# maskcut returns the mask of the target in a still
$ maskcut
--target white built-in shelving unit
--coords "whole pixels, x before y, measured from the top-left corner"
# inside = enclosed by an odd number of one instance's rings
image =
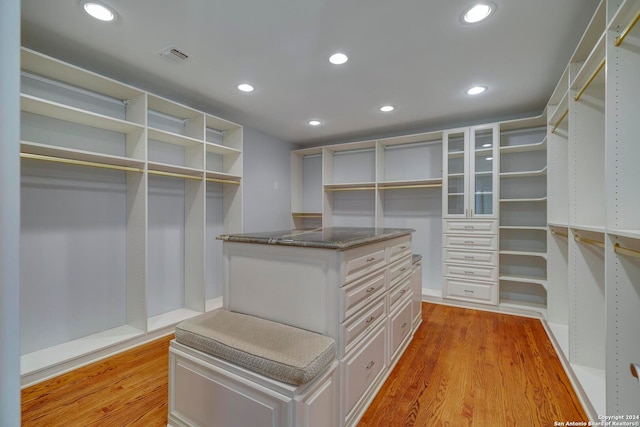
[[[21,371],[24,385],[171,331],[175,323],[221,305],[222,283],[221,243],[214,240],[222,232],[242,232],[242,127],[238,125],[24,48],[21,57],[22,80],[21,89],[22,224],[21,229]]]
[[[603,1],[597,10],[548,104],[548,191],[549,199],[548,222],[548,327],[566,361],[590,417],[638,414],[640,388],[630,369],[631,364],[640,363],[637,328],[640,321],[640,195],[637,186],[639,178],[637,163],[640,153],[637,135],[640,131],[640,27],[635,25],[640,18],[640,0],[628,0],[619,2]]]
[[[308,148],[293,151],[291,155],[292,173],[292,227],[298,229],[338,226],[387,227],[413,228],[413,252],[423,255],[422,282],[423,292],[441,296],[441,198],[442,176],[442,132],[432,132],[388,138]]]

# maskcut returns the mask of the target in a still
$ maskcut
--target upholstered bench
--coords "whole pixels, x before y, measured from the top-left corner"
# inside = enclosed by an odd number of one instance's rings
[[[169,413],[169,426],[337,426],[338,404],[336,346],[332,338],[290,326],[251,316],[219,309],[182,322],[175,327],[175,339],[170,344]]]

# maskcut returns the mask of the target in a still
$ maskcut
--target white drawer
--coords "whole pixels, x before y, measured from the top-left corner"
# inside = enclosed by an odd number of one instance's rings
[[[407,256],[391,265],[389,269],[390,271],[390,286],[392,287],[405,277],[411,273],[412,269],[412,260],[411,256]]]
[[[446,249],[444,256],[444,261],[448,263],[461,263],[492,266],[496,266],[498,261],[498,251],[470,251]]]
[[[498,220],[451,220],[445,220],[444,233],[487,234],[497,234],[498,226]]]
[[[444,235],[444,246],[448,248],[473,249],[497,250],[498,246],[498,239],[497,235],[490,236],[478,235]]]
[[[382,294],[386,292],[386,283],[384,269],[353,282],[346,286],[340,289],[340,299],[341,309],[339,315],[339,323],[343,322],[359,310]]]
[[[412,278],[408,277],[397,286],[391,289],[389,293],[389,311],[393,310],[398,302],[405,296],[411,294],[411,279]]]
[[[366,341],[358,348],[346,359],[342,362],[343,394],[343,399],[344,409],[343,414],[346,425],[360,402],[368,397],[367,392],[386,367],[385,357],[386,341],[386,330],[384,322],[375,330],[370,339]]]
[[[401,344],[410,332],[412,328],[411,303],[411,299],[405,299],[404,301],[394,313],[390,316],[390,342],[391,346],[390,350],[391,358],[395,357],[397,351]]]
[[[390,262],[393,262],[411,254],[412,251],[411,240],[406,240],[390,247]]]
[[[444,264],[444,275],[448,277],[455,277],[476,280],[498,281],[498,268],[494,266],[488,267],[473,265]]]
[[[358,248],[345,252],[344,269],[344,278],[343,285],[370,273],[386,265],[385,254],[385,250],[384,246],[376,245],[375,249],[368,247],[364,247]]]
[[[476,283],[457,280],[455,279],[445,278],[444,283],[446,288],[445,295],[448,298],[458,299],[477,302],[497,304],[498,288],[497,284],[490,284]]]
[[[339,355],[344,355],[354,347],[357,342],[359,337],[366,335],[379,321],[385,317],[385,301],[383,296],[376,302],[374,302],[372,306],[367,308],[356,316],[341,325],[341,342],[343,347],[343,351],[339,351]]]

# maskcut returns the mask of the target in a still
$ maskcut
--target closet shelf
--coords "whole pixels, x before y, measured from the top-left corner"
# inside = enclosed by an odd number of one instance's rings
[[[21,141],[21,153],[58,158],[63,160],[66,159],[100,164],[140,169],[144,169],[144,161],[127,157],[116,156],[56,146],[25,141]]]
[[[510,255],[521,256],[534,257],[538,257],[542,258],[546,260],[547,256],[546,252],[523,251],[506,250],[500,250],[499,253],[501,255]]]
[[[144,126],[136,123],[107,116],[68,106],[29,95],[21,94],[21,111],[61,120],[68,122],[120,133],[124,134],[128,134],[135,131],[142,131]]]
[[[406,189],[431,188],[442,188],[442,178],[433,178],[431,179],[414,180],[392,181],[386,181],[378,183],[378,189],[381,190]]]
[[[536,284],[542,286],[546,289],[547,287],[547,279],[542,277],[533,276],[525,275],[521,275],[501,274],[499,276],[499,280],[506,281],[516,282],[521,283],[529,283]]]
[[[603,33],[592,51],[576,74],[574,79],[571,85],[571,89],[577,91],[574,100],[578,101],[582,95],[600,72],[603,68],[605,64],[605,47],[606,33]]]
[[[148,128],[148,137],[150,140],[154,140],[174,145],[177,145],[185,147],[196,147],[202,145],[203,141],[183,135],[158,129],[152,128]]]
[[[226,184],[239,185],[241,181],[241,177],[236,175],[213,171],[206,171],[205,175],[206,181],[210,182],[214,182]]]
[[[171,327],[182,321],[202,314],[201,312],[186,308],[181,308],[161,314],[148,318],[147,323],[147,328],[148,332],[152,332],[160,330],[164,328]]]
[[[205,145],[206,151],[212,153],[223,155],[240,155],[242,152],[239,150],[229,147],[214,143],[206,142]]]
[[[543,226],[499,226],[500,229],[507,230],[528,230],[545,232],[547,231],[547,227]]]
[[[541,304],[530,301],[510,299],[502,297],[500,298],[499,307],[502,308],[508,308],[520,310],[524,309],[528,309],[540,313],[545,319],[547,316],[547,312],[546,305]]]
[[[508,146],[500,146],[500,154],[507,154],[525,152],[529,152],[545,150],[547,147],[547,138],[545,137],[542,141],[535,143],[531,144],[527,144]]]
[[[121,326],[83,337],[27,354],[21,356],[20,363],[21,375],[33,374],[44,369],[109,347],[144,335],[144,332],[129,325]]]
[[[569,93],[565,92],[560,102],[555,109],[549,119],[548,124],[553,127],[551,133],[555,133],[555,131],[562,122],[567,116],[569,111],[568,106],[568,94]]]
[[[535,171],[531,171],[509,172],[504,172],[500,173],[500,178],[522,178],[527,177],[546,176],[547,172],[547,168],[546,165],[543,169]]]
[[[611,234],[616,235],[622,237],[627,237],[640,240],[640,230],[638,229],[610,229],[607,231]]]
[[[156,162],[148,162],[148,173],[151,174],[181,178],[196,180],[201,180],[203,175],[202,170],[181,166],[162,163]]]

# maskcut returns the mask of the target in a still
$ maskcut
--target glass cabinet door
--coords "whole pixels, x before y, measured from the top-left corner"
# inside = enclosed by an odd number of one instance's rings
[[[466,131],[461,131],[448,134],[447,139],[447,200],[447,213],[450,215],[465,215],[467,207],[465,205],[466,198],[465,191],[465,151]]]
[[[471,137],[471,144],[473,168],[472,185],[473,210],[472,215],[494,215],[495,206],[496,184],[494,177],[496,170],[496,142],[494,136],[494,127],[487,128],[472,128]]]

